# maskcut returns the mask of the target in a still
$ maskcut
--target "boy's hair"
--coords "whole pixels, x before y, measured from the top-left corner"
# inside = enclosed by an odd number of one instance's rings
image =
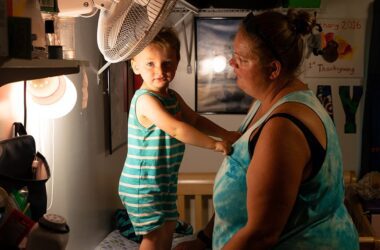
[[[167,27],[163,27],[151,42],[152,43],[156,44],[165,48],[169,48],[175,50],[178,61],[180,60],[180,41],[174,29]]]

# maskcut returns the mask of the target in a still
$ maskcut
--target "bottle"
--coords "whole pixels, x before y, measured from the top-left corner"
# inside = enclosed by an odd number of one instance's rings
[[[51,59],[62,59],[63,57],[62,50],[62,46],[60,45],[60,41],[58,36],[56,32],[55,31],[55,26],[54,19],[49,19],[45,20],[45,35],[46,45],[48,52],[48,58]]]
[[[69,238],[69,227],[66,222],[65,218],[59,215],[53,214],[44,214],[39,220],[31,230],[29,234],[26,246],[26,250],[39,250],[43,249],[56,250],[63,250],[66,248]]]
[[[56,33],[59,34],[60,44],[63,48],[63,59],[75,59],[75,18],[73,17],[60,17],[60,15],[57,19],[57,25],[56,23],[57,28]]]
[[[45,41],[47,46],[54,45],[59,45],[59,40],[57,34],[55,33],[54,20],[52,19],[47,19],[49,20],[45,20],[45,37],[46,41]]]

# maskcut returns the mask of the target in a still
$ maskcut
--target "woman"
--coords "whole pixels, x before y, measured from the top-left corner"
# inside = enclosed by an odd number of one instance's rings
[[[213,200],[216,214],[205,229],[199,232],[196,240],[179,245],[176,249],[203,249],[208,245],[215,249],[359,249],[357,232],[344,205],[344,195],[342,158],[337,135],[333,122],[311,90],[296,77],[303,57],[303,35],[309,34],[315,24],[307,12],[290,10],[286,15],[271,11],[255,16],[251,13],[245,18],[237,33],[233,43],[234,53],[230,63],[236,73],[238,86],[246,93],[257,100],[253,105],[239,129],[244,134],[235,142],[233,153],[224,160],[215,180]]]

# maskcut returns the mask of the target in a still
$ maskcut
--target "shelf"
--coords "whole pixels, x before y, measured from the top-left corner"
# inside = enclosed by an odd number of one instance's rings
[[[8,83],[20,81],[37,79],[42,78],[63,75],[79,73],[80,69],[81,61],[75,60],[44,59],[31,59],[33,60],[21,59],[8,58],[4,59],[0,59],[0,87]]]

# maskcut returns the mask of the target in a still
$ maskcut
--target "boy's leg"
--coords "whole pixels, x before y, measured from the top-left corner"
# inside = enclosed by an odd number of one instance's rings
[[[176,225],[176,221],[166,221],[162,226],[146,235],[144,235],[139,249],[142,250],[167,250],[171,249],[172,241],[172,239]]]

